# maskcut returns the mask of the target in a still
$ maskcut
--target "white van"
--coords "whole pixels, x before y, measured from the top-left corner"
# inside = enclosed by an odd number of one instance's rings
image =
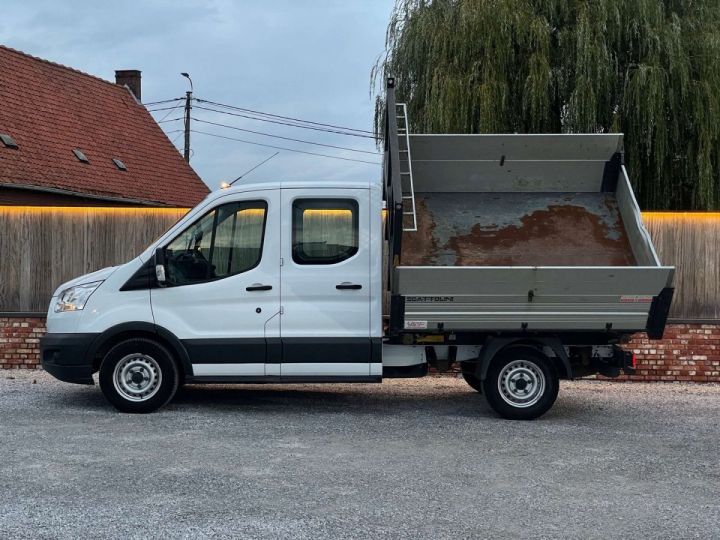
[[[170,401],[181,383],[233,383],[380,382],[384,376],[421,376],[427,373],[428,361],[440,365],[455,361],[470,366],[480,358],[481,342],[454,345],[456,340],[416,339],[408,345],[383,343],[382,285],[383,203],[380,183],[347,183],[320,187],[309,183],[244,185],[212,193],[138,257],[125,264],[88,274],[60,286],[51,299],[47,322],[48,334],[41,340],[43,368],[62,381],[92,385],[92,374],[99,371],[99,384],[108,401],[124,412],[151,412]],[[512,418],[532,418],[544,413],[556,399],[560,374],[541,339],[534,346],[524,339],[516,348],[498,350],[484,392],[499,413]],[[475,369],[464,374],[474,388],[483,390]]]
[[[634,371],[634,356],[618,347],[640,330],[653,339],[661,339],[673,296],[673,268],[662,266],[642,221],[623,162],[621,134],[557,135],[409,135],[406,106],[394,102],[394,81],[388,81],[383,180],[367,182],[307,182],[246,184],[213,192],[135,260],[78,278],[59,287],[51,299],[47,322],[48,333],[41,341],[42,365],[62,381],[91,384],[97,371],[101,389],[110,402],[124,412],[152,412],[167,403],[183,383],[233,383],[378,382],[387,377],[424,377],[430,367],[443,372],[457,365],[471,387],[483,393],[492,407],[505,418],[530,419],[544,414],[555,402],[560,380],[595,373],[613,376]]]

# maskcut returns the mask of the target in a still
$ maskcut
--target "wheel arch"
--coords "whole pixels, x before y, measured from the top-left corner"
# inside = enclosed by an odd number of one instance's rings
[[[557,369],[558,375],[562,378],[572,379],[572,369],[568,355],[560,339],[554,336],[542,336],[534,337],[524,336],[506,337],[501,336],[497,337],[491,337],[486,341],[481,350],[478,359],[476,369],[476,376],[481,380],[485,380],[491,362],[499,353],[509,348],[517,346],[525,346],[533,348],[542,353],[545,346],[551,348],[555,355],[554,357],[549,357]]]
[[[128,339],[143,337],[156,341],[168,349],[176,360],[182,379],[193,375],[192,366],[187,351],[178,338],[171,332],[164,328],[152,323],[138,321],[119,324],[108,329],[101,333],[93,342],[86,353],[88,362],[91,363],[93,373],[99,370],[102,359],[113,346]]]

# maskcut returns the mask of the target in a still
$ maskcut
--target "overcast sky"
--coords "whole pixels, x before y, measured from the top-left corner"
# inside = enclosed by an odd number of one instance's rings
[[[394,0],[145,0],[102,2],[95,0],[4,0],[0,22],[0,43],[114,81],[114,69],[140,69],[142,73],[142,96],[145,103],[183,96],[189,85],[178,73],[189,72],[194,82],[195,97],[271,113],[361,129],[372,129],[373,102],[369,93],[370,69],[383,49],[385,29]],[[231,179],[273,154],[275,150],[193,133],[191,165],[213,190],[224,180]],[[380,166],[283,152],[247,177],[247,181],[299,179],[364,179],[380,176]],[[372,140],[306,130],[209,112],[196,109],[192,115],[201,119],[289,137],[371,151],[376,150]],[[381,161],[377,156],[284,141],[196,122],[194,129],[257,142],[370,161]],[[182,148],[182,121],[161,123],[178,148]],[[155,112],[156,119],[162,119],[169,111]],[[182,116],[180,108],[167,119]]]

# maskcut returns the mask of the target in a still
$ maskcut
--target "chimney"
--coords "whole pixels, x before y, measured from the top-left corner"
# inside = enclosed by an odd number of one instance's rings
[[[116,84],[119,85],[128,87],[138,101],[141,101],[141,70],[116,70],[115,72]]]

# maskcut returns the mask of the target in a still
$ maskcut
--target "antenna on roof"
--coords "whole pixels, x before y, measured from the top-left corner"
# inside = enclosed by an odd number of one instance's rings
[[[226,189],[233,185],[236,182],[245,176],[258,168],[272,159],[281,152],[277,152],[272,155],[256,165],[250,169],[243,173],[230,183],[224,182],[221,183],[221,188]]]

